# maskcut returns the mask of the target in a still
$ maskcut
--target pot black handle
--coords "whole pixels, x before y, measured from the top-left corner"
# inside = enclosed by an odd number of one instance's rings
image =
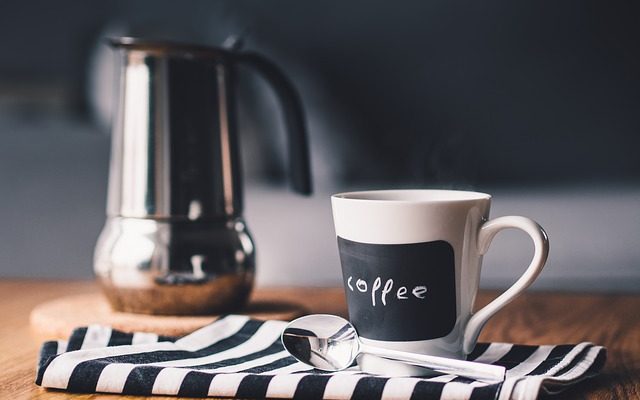
[[[288,158],[289,162],[288,169],[289,179],[294,190],[299,193],[309,195],[312,191],[312,185],[306,123],[300,95],[285,74],[275,65],[261,55],[251,52],[238,52],[237,59],[241,62],[252,67],[262,75],[270,82],[281,102],[288,139]]]

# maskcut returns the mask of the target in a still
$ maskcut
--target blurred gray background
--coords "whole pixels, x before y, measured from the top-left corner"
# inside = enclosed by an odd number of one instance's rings
[[[546,1],[310,1],[111,1],[107,2],[5,0],[0,5],[0,277],[61,278],[92,278],[92,250],[104,220],[109,150],[109,130],[115,75],[113,59],[102,38],[112,35],[132,35],[220,46],[229,35],[241,38],[245,48],[265,54],[284,69],[301,93],[308,119],[316,191],[310,199],[293,195],[284,187],[283,135],[278,105],[268,86],[249,71],[241,71],[239,120],[246,178],[246,217],[257,243],[259,285],[341,285],[339,266],[328,195],[343,190],[410,187],[474,189],[494,194],[493,216],[519,214],[534,218],[546,228],[551,240],[551,259],[534,288],[611,291],[640,291],[640,93],[639,4],[630,2]],[[525,235],[514,231],[500,234],[484,262],[483,287],[503,287],[516,280],[533,252]]]

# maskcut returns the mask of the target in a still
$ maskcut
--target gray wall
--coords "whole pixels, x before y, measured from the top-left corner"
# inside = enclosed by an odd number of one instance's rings
[[[494,192],[494,215],[523,214],[535,218],[548,229],[552,245],[550,262],[536,287],[636,291],[640,289],[640,211],[639,119],[640,97],[638,5],[619,2],[488,1],[407,1],[391,5],[387,2],[195,1],[185,3],[141,0],[94,3],[66,0],[53,3],[33,0],[0,3],[0,157],[0,277],[91,278],[91,251],[103,222],[109,146],[108,123],[114,77],[109,53],[99,43],[104,34],[131,34],[217,45],[230,35],[241,35],[247,48],[263,53],[278,63],[299,87],[307,112],[317,194],[306,200],[282,190],[283,167],[281,122],[273,94],[265,83],[246,70],[241,71],[240,123],[247,175],[247,219],[258,241],[259,283],[339,285],[339,270],[327,195],[342,189],[381,187],[455,187]],[[504,233],[486,259],[483,285],[499,288],[513,281],[531,252],[525,237],[516,233]],[[284,252],[288,236],[301,242],[297,253]]]

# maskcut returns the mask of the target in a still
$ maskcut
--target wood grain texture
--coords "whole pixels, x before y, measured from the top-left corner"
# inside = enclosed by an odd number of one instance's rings
[[[41,303],[33,309],[30,315],[30,323],[31,329],[38,339],[44,340],[67,339],[75,327],[94,324],[107,325],[124,332],[151,332],[161,335],[178,337],[183,336],[215,321],[220,315],[189,316],[148,315],[114,311],[102,293],[92,293],[68,295]],[[253,318],[263,320],[279,320],[288,321],[308,313],[300,304],[296,303],[271,300],[267,302],[254,300],[242,311]]]
[[[564,399],[640,399],[640,296],[543,293],[529,293],[519,298],[490,320],[480,337],[481,341],[497,341],[536,344],[574,343],[582,341],[589,341],[606,346],[608,350],[608,360],[604,371],[599,377],[583,383],[557,397]],[[65,392],[44,390],[34,384],[34,368],[40,343],[29,329],[29,313],[38,303],[65,295],[98,292],[97,286],[91,282],[47,281],[6,281],[0,281],[0,312],[3,322],[0,326],[0,359],[3,367],[0,373],[0,398],[66,399],[71,395]],[[313,312],[330,313],[346,316],[346,308],[342,288],[272,288],[257,290],[253,297],[261,301],[288,301],[301,303]],[[488,303],[497,294],[493,292],[481,292],[478,301],[478,306]],[[78,399],[115,399],[115,395],[73,395]],[[154,396],[149,399],[170,399],[175,398]],[[126,396],[132,399],[141,399],[145,397]]]

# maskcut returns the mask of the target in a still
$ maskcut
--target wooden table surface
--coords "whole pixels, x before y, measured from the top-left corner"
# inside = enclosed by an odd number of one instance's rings
[[[533,292],[521,296],[499,313],[488,323],[480,337],[480,341],[497,341],[534,344],[576,343],[587,340],[608,347],[608,359],[603,374],[561,394],[558,398],[567,399],[640,399],[640,295],[600,295]],[[30,332],[28,320],[30,309],[43,301],[74,293],[89,293],[98,289],[92,282],[0,280],[0,315],[2,319],[0,326],[0,397],[16,399],[31,398],[61,399],[70,397],[69,393],[45,390],[33,384],[36,361],[39,345]],[[336,314],[345,316],[346,308],[342,289],[305,288],[287,289],[259,289],[255,294],[256,298],[286,300],[301,302],[314,312]],[[485,305],[497,293],[491,292],[481,292],[477,306]],[[77,395],[73,398],[94,399],[114,399],[115,395]],[[154,395],[153,399],[162,398]]]

